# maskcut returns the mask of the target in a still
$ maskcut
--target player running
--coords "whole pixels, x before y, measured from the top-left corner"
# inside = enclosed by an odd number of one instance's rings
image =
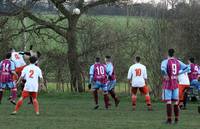
[[[107,82],[106,68],[105,65],[100,63],[100,58],[97,57],[95,63],[96,64],[93,64],[90,68],[90,73],[89,71],[90,78],[90,82],[89,86],[90,88],[92,84],[92,87],[93,93],[95,104],[95,105],[94,109],[98,109],[99,108],[98,97],[98,92],[99,88],[101,88],[103,92],[104,96],[104,98],[105,108],[108,109],[109,102],[108,93],[108,89],[106,84]]]
[[[149,89],[147,85],[147,73],[146,66],[144,66],[144,65],[140,63],[140,58],[138,55],[135,59],[135,64],[132,65],[129,69],[128,73],[128,77],[127,77],[129,82],[130,88],[131,86],[132,101],[133,111],[137,110],[136,109],[137,92],[138,88],[139,89],[141,93],[145,96],[146,103],[149,111],[153,110],[152,109],[151,101],[149,93]]]
[[[35,64],[37,60],[37,58],[33,56],[28,60],[30,60],[30,64],[23,69],[21,76],[18,81],[17,84],[18,85],[24,78],[26,81],[25,86],[23,90],[22,95],[17,104],[14,111],[11,115],[16,115],[20,107],[23,103],[23,100],[28,97],[31,96],[33,99],[33,103],[36,114],[37,115],[39,115],[39,106],[37,98],[37,95],[39,87],[38,81],[40,82],[40,86],[44,85],[43,84],[43,79],[41,69],[37,66]]]
[[[105,58],[106,66],[106,72],[108,77],[108,81],[107,85],[108,87],[108,91],[111,96],[114,100],[115,102],[115,106],[117,107],[120,101],[119,100],[117,96],[116,95],[115,91],[116,81],[116,77],[114,67],[111,61],[111,57],[110,56],[106,56]]]
[[[178,80],[178,75],[186,72],[187,70],[188,72],[188,67],[183,63],[174,57],[174,53],[175,53],[174,49],[169,49],[168,52],[168,58],[162,61],[161,66],[161,72],[163,76],[163,85],[162,90],[163,88],[162,98],[166,103],[167,119],[166,124],[171,124],[172,122],[172,102],[175,102],[174,107],[175,123],[178,123],[179,117],[179,108],[178,103],[179,97]],[[179,73],[179,72],[182,68],[183,71]]]
[[[12,92],[16,89],[16,88],[14,84],[12,76],[13,76],[13,73],[18,79],[18,76],[15,71],[15,67],[14,63],[10,60],[11,56],[11,53],[7,53],[5,58],[4,60],[0,62],[0,104],[3,96],[3,92],[7,86]],[[16,96],[17,98],[16,93],[12,94],[13,97],[12,98],[10,101],[12,104],[16,104],[15,102]]]

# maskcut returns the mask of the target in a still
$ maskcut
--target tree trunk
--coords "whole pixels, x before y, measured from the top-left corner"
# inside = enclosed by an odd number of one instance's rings
[[[79,18],[71,16],[73,17],[70,19],[69,20],[69,26],[67,38],[68,44],[68,60],[70,72],[71,79],[70,77],[70,83],[74,90],[74,91],[79,92],[83,92],[83,84],[81,76],[81,69],[80,64],[78,59],[77,44],[76,30],[76,26],[78,21],[78,19]]]

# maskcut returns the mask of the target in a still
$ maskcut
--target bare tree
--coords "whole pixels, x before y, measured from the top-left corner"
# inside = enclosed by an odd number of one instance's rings
[[[167,0],[167,1],[171,7],[173,9],[174,9],[176,5],[179,1],[180,0]]]
[[[52,30],[59,35],[65,39],[68,47],[67,58],[68,56],[68,63],[70,71],[71,77],[71,85],[80,92],[83,91],[81,78],[81,69],[79,60],[78,56],[79,54],[77,48],[77,35],[76,33],[78,29],[78,22],[82,14],[84,14],[89,9],[95,7],[99,5],[117,2],[120,0],[50,0],[53,5],[58,11],[58,15],[54,16],[54,18],[45,18],[31,12],[31,8],[33,7],[35,3],[44,1],[42,0],[27,0],[27,4],[25,5],[24,5],[23,1],[17,1],[13,3],[9,3],[14,7],[12,11],[6,12],[0,12],[1,15],[4,14],[12,16],[13,15],[20,15],[24,17],[24,18],[27,17],[33,21],[34,21],[34,23],[28,27],[29,31],[33,28],[34,30],[41,29],[45,29],[47,28]],[[80,10],[80,14],[78,13],[74,13],[74,9],[76,9]]]

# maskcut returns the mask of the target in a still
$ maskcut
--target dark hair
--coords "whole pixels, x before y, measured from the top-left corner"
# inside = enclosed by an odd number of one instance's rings
[[[111,59],[111,56],[107,56],[109,55],[105,56],[106,59]]]
[[[31,64],[32,64],[36,63],[37,59],[37,57],[33,56],[31,56],[29,60]]]
[[[15,48],[9,48],[9,52],[12,52],[14,49]]]
[[[8,52],[5,57],[6,59],[10,59],[11,57],[11,52]]]
[[[175,52],[175,50],[173,49],[169,49],[168,51],[168,55],[171,57],[173,57]]]
[[[189,60],[192,64],[193,63],[195,62],[195,58],[194,57],[190,57]]]
[[[141,58],[138,56],[136,56],[135,60],[137,61],[135,62],[140,62]]]
[[[100,62],[100,58],[98,57],[96,57],[95,61],[98,62]]]

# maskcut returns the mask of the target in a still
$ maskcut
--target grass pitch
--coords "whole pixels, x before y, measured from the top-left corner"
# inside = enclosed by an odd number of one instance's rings
[[[199,122],[200,118],[200,114],[197,113],[197,104],[189,104],[188,109],[189,110],[181,111],[180,123],[177,125],[166,125],[162,123],[165,121],[165,104],[158,102],[153,102],[154,111],[148,112],[146,107],[142,100],[138,100],[137,108],[135,112],[131,110],[131,104],[129,96],[125,95],[121,96],[121,102],[118,108],[114,108],[114,103],[110,110],[105,110],[103,106],[103,101],[101,96],[100,101],[100,108],[97,110],[93,110],[93,100],[91,95],[87,93],[82,94],[64,93],[57,93],[53,92],[48,94],[46,93],[39,95],[40,110],[41,116],[36,116],[33,109],[33,105],[27,105],[27,101],[25,101],[19,112],[16,116],[11,116],[10,114],[15,107],[7,101],[5,96],[0,108],[0,129],[200,129],[200,124]]]

